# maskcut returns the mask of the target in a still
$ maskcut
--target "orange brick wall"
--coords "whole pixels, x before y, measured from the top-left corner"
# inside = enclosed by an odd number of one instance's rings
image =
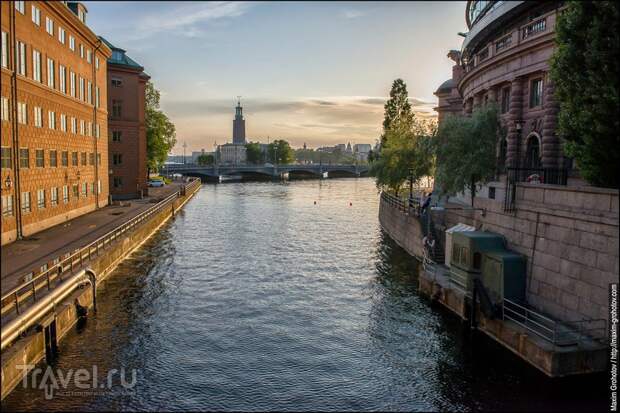
[[[13,195],[13,215],[2,217],[2,245],[13,241],[17,236],[16,226],[20,194],[16,194],[15,175],[19,174],[20,192],[30,191],[31,201],[31,213],[22,213],[22,234],[26,236],[80,215],[106,205],[108,201],[108,181],[107,72],[106,61],[112,52],[103,44],[95,51],[100,43],[96,35],[61,2],[50,2],[28,1],[23,14],[16,10],[13,2],[1,2],[1,29],[9,36],[9,45],[13,44],[12,33],[14,29],[15,39],[26,44],[26,76],[16,74],[17,101],[27,104],[27,124],[18,124],[17,148],[29,148],[29,168],[19,168],[19,157],[13,153],[12,168],[2,168],[2,196]],[[14,148],[13,120],[15,115],[12,97],[12,84],[13,68],[11,47],[7,69],[2,67],[1,80],[1,95],[10,99],[10,121],[2,121],[2,147]],[[41,82],[35,81],[33,77],[33,49],[41,52]],[[95,116],[94,106],[86,102],[88,81],[92,83],[92,98],[95,103],[95,85],[99,86],[99,106]],[[48,86],[47,57],[54,59],[54,89]],[[66,94],[60,91],[60,64],[66,67]],[[35,127],[34,106],[42,107],[42,127]],[[92,124],[91,137],[80,133],[80,120]],[[44,167],[36,167],[35,153],[37,149],[44,149]],[[70,71],[76,74],[76,98],[70,96]],[[37,191],[41,189],[45,190],[45,208],[37,208]],[[93,52],[91,63],[80,56],[80,44]],[[40,10],[40,26],[32,22],[32,5]],[[51,187],[58,187],[58,206],[51,205]],[[50,167],[50,150],[57,150],[58,167]],[[84,101],[79,99],[79,77],[85,78]],[[46,16],[54,21],[53,36],[46,32]],[[48,111],[55,111],[56,129],[50,129]],[[91,154],[99,153],[101,160],[99,167],[90,164]],[[69,167],[62,166],[61,151],[69,151]],[[64,204],[62,188],[65,184],[69,187],[70,200]],[[79,162],[77,167],[71,164],[71,152],[79,152]],[[65,114],[67,118],[67,132],[62,132],[60,114]],[[80,196],[76,199],[73,195],[71,185],[79,184]],[[65,45],[59,41],[59,26],[65,30]],[[92,192],[92,183],[97,190],[97,177],[101,184],[101,192],[97,195]],[[75,135],[71,130],[71,118],[77,118],[77,129]],[[69,48],[69,36],[75,37],[75,52]],[[88,193],[84,197],[81,191],[83,181],[88,183]],[[13,183],[10,189],[6,187],[5,181],[9,174]],[[82,166],[81,157],[84,151],[87,155],[87,164]],[[95,123],[99,125],[100,131],[99,138],[95,138],[96,130]],[[99,59],[99,68],[95,69],[95,57]],[[14,28],[11,21],[13,10],[15,15]]]

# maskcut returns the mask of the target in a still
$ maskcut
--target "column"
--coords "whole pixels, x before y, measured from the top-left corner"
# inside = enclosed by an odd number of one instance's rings
[[[544,168],[557,168],[562,166],[562,153],[559,139],[556,133],[559,107],[554,95],[554,85],[549,76],[546,76],[545,80],[546,82],[543,98],[544,110],[544,117],[542,131],[542,146],[541,150],[542,160],[542,164]]]
[[[520,163],[519,159],[520,155],[519,146],[521,141],[520,136],[522,131],[517,130],[517,125],[516,121],[522,121],[523,103],[523,86],[524,82],[523,78],[516,78],[511,82],[510,98],[508,122],[507,141],[507,153],[506,166],[512,168],[519,167]]]
[[[475,110],[481,106],[482,102],[482,97],[481,93],[478,93],[474,95],[473,100],[473,109]]]
[[[489,104],[496,103],[497,101],[497,95],[496,88],[493,88],[493,87],[489,89],[487,94],[488,98],[488,102]]]

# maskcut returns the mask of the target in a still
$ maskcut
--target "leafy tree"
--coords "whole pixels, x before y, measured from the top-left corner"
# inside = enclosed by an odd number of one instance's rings
[[[263,154],[259,142],[250,142],[245,145],[246,149],[246,158],[248,163],[258,164],[263,162]]]
[[[417,119],[412,116],[411,118],[393,125],[385,133],[385,143],[381,150],[381,155],[372,162],[370,172],[375,177],[377,186],[381,189],[389,189],[397,194],[404,183],[411,178],[414,183],[424,177],[432,174],[434,164],[433,147],[432,143],[436,130],[433,125]]]
[[[199,165],[204,166],[209,165],[213,165],[215,160],[214,156],[211,154],[202,154],[198,156],[197,161]]]
[[[551,77],[555,85],[555,93],[560,105],[558,132],[565,140],[564,150],[567,155],[574,158],[583,177],[594,185],[617,188],[620,184],[616,168],[620,161],[619,117],[620,107],[618,74],[620,70],[620,30],[619,26],[620,6],[618,2],[608,1],[569,1],[566,8],[560,16],[556,24],[556,48],[551,61]]]
[[[280,164],[289,164],[293,162],[294,158],[294,153],[288,142],[284,140],[274,140],[268,147],[268,159],[273,162]]]
[[[169,152],[176,143],[176,133],[174,124],[168,118],[159,108],[160,92],[154,88],[153,84],[149,81],[146,85],[145,96],[145,118],[147,141],[147,165],[150,170],[157,170],[165,161]]]
[[[396,79],[393,83],[389,98],[384,107],[385,112],[383,124],[383,133],[381,137],[381,146],[386,145],[387,131],[401,123],[412,121],[413,117],[411,106],[408,100],[408,94],[405,82],[401,79]]]
[[[473,205],[477,183],[485,183],[494,177],[496,169],[496,149],[499,133],[499,123],[497,107],[493,105],[488,105],[475,111],[471,117],[449,116],[439,125],[438,136],[434,143],[437,165],[436,175],[437,185],[443,193],[457,193],[469,188],[471,195],[471,201]]]

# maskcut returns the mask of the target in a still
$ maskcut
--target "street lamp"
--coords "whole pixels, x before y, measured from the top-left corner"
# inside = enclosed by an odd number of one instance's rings
[[[7,189],[10,189],[12,185],[12,181],[10,175],[7,175],[7,176],[4,182]]]

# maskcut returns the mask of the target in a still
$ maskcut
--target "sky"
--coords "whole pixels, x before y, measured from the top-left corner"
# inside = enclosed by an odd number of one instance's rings
[[[95,33],[104,37],[142,65],[161,94],[161,106],[177,128],[177,144],[173,153],[181,153],[184,142],[188,150],[213,150],[215,145],[232,140],[232,122],[237,96],[241,96],[248,140],[265,142],[269,139],[287,139],[294,148],[306,144],[311,148],[342,143],[374,143],[381,133],[384,105],[394,79],[401,78],[406,82],[411,102],[419,116],[434,116],[433,108],[437,101],[433,93],[442,82],[451,77],[452,62],[447,56],[449,49],[459,49],[463,39],[456,34],[467,29],[464,16],[465,2],[99,2],[87,1],[87,23]]]

